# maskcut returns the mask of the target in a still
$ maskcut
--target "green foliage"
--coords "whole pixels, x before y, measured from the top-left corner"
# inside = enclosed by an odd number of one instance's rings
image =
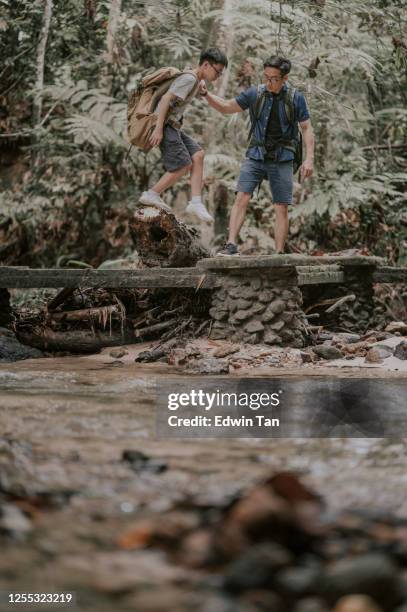
[[[238,94],[241,68],[246,59],[254,64],[253,84],[261,81],[262,59],[278,52],[291,58],[294,67],[289,81],[306,93],[316,137],[316,166],[314,178],[301,186],[293,216],[314,230],[314,240],[327,243],[321,219],[334,219],[340,228],[337,240],[333,229],[328,235],[333,244],[346,243],[346,221],[340,223],[341,215],[355,209],[358,227],[358,241],[376,249],[373,236],[381,221],[399,229],[402,244],[406,210],[407,154],[405,139],[407,128],[407,28],[403,1],[281,0],[123,0],[114,38],[113,65],[106,64],[106,43],[111,0],[55,2],[46,54],[43,115],[40,127],[18,143],[24,162],[24,180],[16,180],[14,188],[0,194],[0,212],[4,216],[40,215],[43,210],[69,215],[70,209],[93,211],[86,219],[100,227],[106,205],[130,203],[163,172],[157,149],[146,155],[134,148],[126,158],[126,97],[140,75],[161,65],[195,66],[202,47],[216,44],[228,51],[230,63],[225,97]],[[2,57],[0,103],[0,132],[31,131],[31,104],[35,93],[36,53],[42,25],[43,2],[27,0],[5,0],[0,3],[0,52]],[[203,144],[207,152],[205,173],[208,181],[222,180],[232,192],[246,144],[247,114],[224,116],[209,109],[204,101],[195,100],[186,116],[186,126]],[[259,199],[252,207],[252,222],[259,227],[272,224],[270,195],[263,185]],[[0,138],[0,148],[14,145]],[[385,249],[380,240],[376,240],[377,249]],[[404,257],[400,248],[396,256]]]

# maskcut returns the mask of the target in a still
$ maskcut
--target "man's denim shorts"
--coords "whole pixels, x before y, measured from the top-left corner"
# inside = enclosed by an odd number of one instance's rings
[[[256,160],[246,158],[241,165],[240,174],[237,185],[236,191],[253,194],[257,186],[263,179],[267,178],[269,183],[272,195],[273,203],[278,204],[286,204],[288,205],[292,203],[293,182],[293,161],[280,162]]]
[[[163,164],[165,168],[168,172],[173,172],[191,164],[192,162],[192,157],[196,152],[201,150],[200,145],[192,138],[186,134],[183,130],[174,128],[174,127],[167,124],[164,129],[163,139],[160,144]]]

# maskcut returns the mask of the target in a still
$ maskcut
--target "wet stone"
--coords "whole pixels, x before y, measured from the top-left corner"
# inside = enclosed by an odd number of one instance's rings
[[[256,303],[251,307],[250,311],[251,315],[261,314],[265,310],[266,306],[265,304],[260,303]]]
[[[283,320],[279,319],[279,320],[273,322],[269,324],[269,328],[276,331],[280,331],[284,326],[285,325]]]
[[[281,299],[276,299],[269,305],[268,309],[272,312],[276,314],[282,313],[287,307],[286,308],[286,303]]]
[[[214,319],[217,320],[221,321],[227,319],[228,315],[228,312],[224,310],[220,310],[215,307],[212,307],[209,311],[210,316]]]
[[[0,535],[5,535],[11,538],[21,540],[33,529],[30,521],[18,507],[9,503],[5,503],[0,506]]]
[[[238,321],[242,321],[245,320],[250,317],[250,312],[245,310],[238,310],[238,311],[234,313],[234,319]]]
[[[393,321],[386,326],[385,331],[391,333],[399,332],[403,335],[407,335],[407,324],[401,321]]]
[[[38,349],[21,344],[17,339],[12,331],[5,328],[0,328],[0,362],[11,362],[28,359],[44,357],[44,354]]]
[[[339,333],[335,333],[335,340],[336,340],[345,344],[351,344],[359,342],[361,339],[360,335],[352,333],[345,332],[341,332]]]
[[[373,599],[367,596],[363,595],[349,595],[341,598],[337,603],[331,612],[382,612],[382,608],[377,605]]]
[[[399,600],[400,593],[396,567],[386,555],[375,553],[371,553],[339,561],[329,568],[328,572],[320,580],[320,594],[332,604],[336,603],[339,598],[351,594],[363,594],[371,597],[378,603],[386,606],[386,610],[395,605]]]
[[[224,339],[227,337],[228,333],[226,330],[222,329],[212,329],[210,333],[210,338],[214,340],[217,340]]]
[[[252,301],[240,298],[236,300],[236,309],[238,310],[242,310],[247,309],[252,305]]]
[[[244,329],[249,333],[254,333],[259,332],[264,330],[264,326],[261,322],[257,320],[252,320],[254,321],[251,321],[246,325]]]
[[[256,612],[282,612],[285,608],[285,603],[279,595],[269,590],[261,589],[257,589],[244,592],[239,597],[239,601],[246,604],[253,605]]]
[[[267,344],[274,345],[278,345],[282,343],[282,338],[277,334],[272,331],[269,330],[265,332],[264,337],[264,342]]]
[[[274,298],[274,295],[272,290],[264,290],[260,292],[259,293],[258,298],[260,302],[266,303],[270,303]]]
[[[265,587],[269,586],[275,572],[289,565],[292,560],[291,553],[281,546],[273,543],[267,543],[254,546],[229,565],[225,572],[224,581],[224,588],[229,591],[233,592],[237,592]]]
[[[128,354],[128,350],[123,348],[124,347],[118,347],[113,349],[109,352],[109,356],[110,356],[116,359],[119,359],[124,356]]]
[[[392,355],[392,350],[390,349],[387,350],[383,348],[377,347],[373,347],[369,349],[365,357],[365,361],[371,363],[381,363],[383,360]]]
[[[295,316],[294,312],[286,311],[288,312],[282,312],[280,316],[281,320],[287,323],[291,323],[293,320]]]
[[[286,594],[297,597],[315,593],[322,572],[318,566],[311,566],[309,567],[290,567],[278,573],[275,577],[273,583],[277,591]]]
[[[394,351],[394,356],[401,360],[407,360],[407,341],[403,340],[403,341],[399,343],[396,347]]]
[[[262,318],[262,321],[267,323],[274,319],[276,316],[274,312],[269,309],[271,308],[267,307],[266,311],[263,314],[261,318]]]
[[[332,346],[326,345],[317,345],[312,348],[313,352],[319,357],[323,359],[328,360],[341,359],[343,356],[342,352],[337,348]]]
[[[306,597],[299,600],[293,608],[293,612],[330,612],[328,608],[323,600],[317,597]]]
[[[154,473],[161,473],[167,470],[167,465],[165,461],[158,459],[151,458],[146,455],[142,452],[137,450],[124,450],[122,454],[122,460],[127,462],[133,470],[137,472],[142,471],[148,471]]]
[[[229,369],[228,362],[224,360],[213,357],[207,357],[203,359],[196,360],[188,364],[187,371],[191,373],[204,374],[217,374],[228,373]]]

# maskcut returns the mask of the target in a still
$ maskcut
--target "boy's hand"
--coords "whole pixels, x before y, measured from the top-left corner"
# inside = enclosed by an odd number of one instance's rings
[[[152,146],[153,147],[158,146],[161,142],[163,138],[163,129],[157,126],[153,131],[150,137],[149,141]]]
[[[208,91],[206,84],[204,80],[201,80],[200,83],[199,88],[199,92],[200,96],[204,97],[207,95]]]

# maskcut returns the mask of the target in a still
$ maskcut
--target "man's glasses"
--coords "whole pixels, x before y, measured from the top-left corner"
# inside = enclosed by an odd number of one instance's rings
[[[272,83],[270,84],[276,83],[282,80],[282,77],[268,77],[265,75],[263,75],[263,79],[267,82]]]
[[[212,64],[210,64],[212,68],[213,68],[217,75],[219,77],[223,75],[223,70],[219,70]]]

